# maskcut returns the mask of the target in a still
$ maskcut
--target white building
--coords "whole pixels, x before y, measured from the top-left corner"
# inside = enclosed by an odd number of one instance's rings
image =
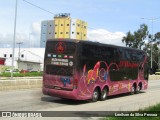
[[[54,27],[54,21],[52,20],[48,20],[46,21],[42,21],[41,26],[41,36],[40,47],[43,48],[45,47],[45,44],[47,39],[51,39],[54,38],[54,30],[55,32]]]
[[[19,48],[15,48],[14,66],[15,68],[19,68],[19,70],[26,70],[35,71],[39,71],[43,70],[43,66],[44,56],[45,49],[43,48],[21,48],[20,51],[20,55],[19,52]],[[0,48],[0,57],[2,57],[6,59],[5,64],[7,66],[12,66],[12,48]]]

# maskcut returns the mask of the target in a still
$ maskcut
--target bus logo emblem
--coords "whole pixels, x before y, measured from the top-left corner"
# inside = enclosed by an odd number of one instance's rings
[[[62,42],[58,42],[55,47],[56,52],[60,53],[64,53],[64,52],[66,48],[65,44]]]

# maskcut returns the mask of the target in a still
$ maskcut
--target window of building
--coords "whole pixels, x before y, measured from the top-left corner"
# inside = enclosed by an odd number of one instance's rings
[[[5,53],[4,55],[5,59],[7,56]]]
[[[69,24],[66,25],[69,26]]]
[[[83,27],[86,29],[86,26]]]
[[[74,32],[71,33],[74,34]]]
[[[57,34],[57,32],[54,33]]]
[[[49,34],[51,34],[50,31]]]
[[[84,33],[84,38],[86,36]]]
[[[60,25],[63,26],[63,24]]]
[[[77,32],[77,36],[78,35],[81,33]]]
[[[63,32],[60,32],[60,34],[63,34]]]
[[[12,57],[12,54],[10,54],[10,57]]]
[[[69,32],[66,32],[66,34],[69,34]]]
[[[80,25],[81,24],[77,24],[78,28]]]
[[[24,54],[21,54],[21,58],[24,58]]]
[[[51,24],[50,27],[52,26]]]
[[[57,26],[57,24],[54,25]]]
[[[76,24],[73,23],[72,25],[74,26]]]

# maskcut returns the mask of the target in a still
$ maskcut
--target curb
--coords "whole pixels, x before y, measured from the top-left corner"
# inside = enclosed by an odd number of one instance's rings
[[[149,75],[149,80],[160,80],[160,75]]]
[[[41,88],[42,86],[42,79],[27,79],[23,80],[0,80],[0,91],[6,91],[11,90],[24,89],[37,88]]]

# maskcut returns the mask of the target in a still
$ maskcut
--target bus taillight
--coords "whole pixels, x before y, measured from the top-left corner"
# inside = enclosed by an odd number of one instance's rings
[[[73,86],[74,89],[77,89],[78,83],[78,79],[74,79]]]

